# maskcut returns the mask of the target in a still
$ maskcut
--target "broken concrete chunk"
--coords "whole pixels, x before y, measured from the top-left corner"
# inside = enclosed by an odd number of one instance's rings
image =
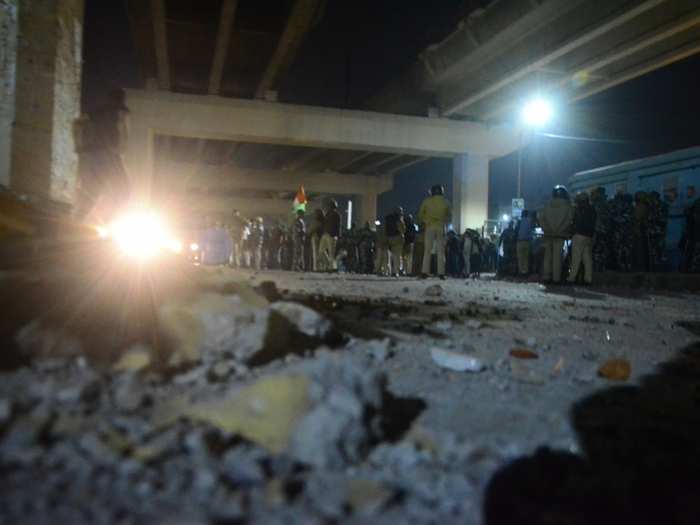
[[[598,375],[607,379],[615,381],[625,381],[630,377],[631,371],[631,366],[628,360],[619,358],[617,359],[611,359],[605,362],[598,370]]]
[[[435,285],[428,286],[425,291],[425,295],[429,297],[438,297],[442,295],[443,293],[443,288],[439,284],[435,284]]]
[[[264,378],[253,384],[240,390],[228,398],[214,400],[210,402],[191,404],[184,399],[161,408],[158,412],[162,415],[161,423],[169,423],[182,416],[215,425],[226,432],[238,434],[260,445],[274,453],[279,453],[285,450],[298,421],[310,406],[308,378],[300,375],[283,374]]]
[[[277,312],[285,318],[301,333],[307,336],[323,340],[327,337],[331,329],[331,323],[317,312],[303,305],[290,302],[278,302],[271,306],[272,310]]]
[[[462,354],[439,348],[431,348],[431,356],[433,360],[438,366],[455,371],[462,372],[468,371],[471,372],[482,372],[486,367],[485,363],[481,360],[475,357]]]
[[[529,367],[529,366],[518,360],[511,360],[510,367],[511,365],[511,372],[512,376],[516,381],[528,384],[539,385],[543,385],[545,382],[544,378],[535,370]]]
[[[125,372],[129,371],[136,372],[140,371],[151,365],[152,359],[151,360],[152,350],[146,345],[137,344],[128,349],[117,361],[112,368],[118,372]]]

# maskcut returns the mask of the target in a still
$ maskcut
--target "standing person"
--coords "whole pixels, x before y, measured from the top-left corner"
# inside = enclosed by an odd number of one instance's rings
[[[588,285],[592,284],[593,276],[593,258],[592,254],[593,246],[593,238],[595,234],[597,216],[594,208],[590,203],[588,193],[579,193],[574,200],[576,204],[574,210],[572,230],[572,262],[571,271],[568,278],[568,282],[574,284],[577,279],[581,264],[583,264],[584,270],[584,282]]]
[[[626,272],[630,270],[631,266],[632,238],[634,209],[632,196],[619,190],[610,204],[610,213],[612,222],[611,235],[611,247],[613,268],[618,271],[622,271]]]
[[[516,247],[518,271],[520,275],[524,277],[529,274],[530,249],[533,238],[534,225],[530,218],[529,210],[523,210],[521,218],[517,230],[517,242]]]
[[[319,243],[320,261],[320,271],[332,271],[337,270],[336,251],[337,240],[340,236],[341,230],[341,217],[338,211],[338,204],[335,199],[331,199],[325,215],[323,226],[323,234]]]
[[[543,281],[548,282],[559,283],[561,279],[562,252],[565,239],[569,237],[573,216],[573,211],[567,190],[564,186],[556,185],[552,192],[552,198],[549,204],[538,213],[538,219],[544,233],[543,242],[544,250]]]
[[[315,272],[320,271],[320,260],[319,253],[320,240],[323,234],[323,230],[325,219],[325,212],[320,208],[315,210],[312,222],[308,232],[311,241],[312,259],[312,264],[311,269]]]
[[[595,232],[593,242],[593,263],[595,272],[603,272],[609,267],[609,263],[611,250],[610,242],[611,223],[610,208],[607,199],[605,188],[599,187],[593,190],[591,194],[591,203],[596,213],[596,221]]]
[[[374,259],[376,239],[376,232],[372,230],[369,220],[360,231],[359,234],[359,273],[364,274],[368,274],[373,273],[374,267]]]
[[[463,275],[468,278],[474,274],[478,274],[481,269],[481,265],[482,247],[478,232],[468,227],[463,234],[462,245],[464,264]]]
[[[245,222],[238,210],[233,210],[232,218],[229,229],[232,241],[232,248],[231,265],[236,268],[240,268],[242,256],[242,246],[243,230],[245,226]]]
[[[389,261],[388,252],[389,248],[385,224],[378,224],[376,230],[374,274],[382,276],[389,274]]]
[[[499,241],[499,246],[502,256],[499,261],[497,274],[500,276],[513,276],[517,274],[517,234],[514,223],[511,221],[501,234]]]
[[[404,238],[403,259],[404,275],[411,275],[414,273],[413,268],[414,247],[417,234],[417,227],[415,223],[415,220],[412,214],[408,214],[405,219],[406,231]]]
[[[457,277],[461,274],[463,267],[460,241],[459,236],[452,230],[447,232],[446,249],[446,274],[452,277]]]
[[[658,271],[663,269],[665,258],[665,245],[667,229],[669,208],[668,204],[661,200],[660,194],[653,190],[649,195],[649,239],[650,251],[651,271]]]
[[[304,247],[306,240],[306,228],[304,220],[304,210],[298,209],[296,213],[296,218],[293,227],[293,235],[294,251],[293,256],[292,271],[304,271]]]
[[[250,236],[251,250],[253,261],[253,267],[259,272],[262,268],[262,252],[264,237],[264,222],[262,217],[257,217],[253,222]]]
[[[202,237],[201,248],[201,262],[205,265],[223,265],[229,262],[231,250],[231,239],[229,234],[220,221],[215,221],[207,217],[207,226]]]
[[[395,277],[399,276],[401,269],[401,262],[403,253],[405,238],[406,226],[404,220],[404,212],[402,207],[397,207],[393,213],[385,217],[386,238],[388,250],[390,254],[391,274]]]
[[[431,195],[422,202],[418,215],[418,223],[422,225],[425,235],[421,278],[427,278],[430,272],[431,255],[434,247],[437,254],[437,270],[439,278],[445,280],[445,229],[451,218],[450,204],[444,196],[444,186],[435,184],[431,189]]]
[[[635,193],[635,203],[632,221],[632,248],[631,267],[634,271],[643,272],[649,271],[650,267],[649,238],[649,211],[648,198],[645,192],[639,191]]]

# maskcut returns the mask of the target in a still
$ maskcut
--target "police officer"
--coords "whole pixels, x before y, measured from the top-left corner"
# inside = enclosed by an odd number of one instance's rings
[[[360,231],[358,235],[359,239],[359,273],[366,274],[373,273],[374,265],[375,246],[376,238],[376,232],[372,230],[370,222],[366,222],[364,226]]]
[[[611,249],[611,242],[610,235],[611,225],[610,210],[606,194],[605,188],[599,187],[593,190],[591,194],[591,203],[596,213],[596,222],[593,243],[593,267],[595,272],[603,272],[608,268]]]
[[[304,271],[304,248],[306,241],[306,228],[304,220],[304,210],[298,209],[296,213],[296,218],[293,225],[293,254],[292,271]]]
[[[449,203],[444,196],[444,186],[435,184],[431,189],[430,194],[421,204],[417,218],[424,231],[424,249],[421,278],[427,278],[430,271],[432,252],[435,247],[437,255],[437,270],[440,278],[445,280],[445,237],[446,227],[450,220],[451,214]]]
[[[324,217],[323,232],[319,245],[320,259],[320,271],[333,271],[337,270],[336,253],[336,245],[341,233],[341,217],[338,211],[338,204],[335,199],[331,199],[328,205],[328,209]]]
[[[394,277],[398,277],[401,270],[401,264],[405,239],[406,226],[404,220],[404,212],[402,207],[397,207],[396,210],[385,218],[385,223],[387,244],[390,255],[391,263],[391,272]]]
[[[649,192],[649,243],[651,267],[651,271],[658,271],[663,267],[665,252],[665,244],[669,210],[668,204],[662,200],[660,194],[655,191]]]
[[[634,209],[632,196],[620,191],[615,196],[610,205],[610,212],[612,224],[611,235],[612,256],[614,267],[617,271],[622,271],[626,272],[630,270],[631,266],[633,214]]]
[[[590,204],[588,193],[579,193],[575,199],[576,205],[574,211],[572,230],[572,265],[568,280],[570,284],[576,281],[581,265],[583,265],[584,271],[584,280],[587,285],[592,284],[593,274],[593,261],[592,256],[593,238],[595,233],[596,223],[596,213],[594,208]]]
[[[538,213],[538,221],[544,232],[543,241],[544,250],[543,281],[548,282],[559,283],[561,279],[562,261],[562,253],[565,239],[569,237],[573,218],[573,210],[567,189],[561,185],[556,185],[552,192],[552,198],[548,205]]]
[[[404,275],[410,275],[414,273],[413,266],[414,247],[417,234],[417,225],[415,224],[415,220],[412,214],[408,214],[405,219],[406,232],[404,236],[403,261]]]

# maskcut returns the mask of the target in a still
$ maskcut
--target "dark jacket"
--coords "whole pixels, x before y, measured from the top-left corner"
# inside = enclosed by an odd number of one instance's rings
[[[324,224],[323,233],[331,236],[332,237],[339,237],[341,229],[341,216],[337,210],[329,210],[326,214],[324,220]]]
[[[402,216],[397,213],[393,213],[385,217],[386,231],[387,237],[392,237],[403,236],[406,230],[404,221]]]
[[[590,205],[579,205],[574,208],[573,229],[573,235],[580,235],[588,237],[593,237],[596,230],[596,223],[597,215],[594,207]]]
[[[409,215],[405,219],[406,232],[405,235],[405,244],[414,244],[416,239],[417,229],[415,222]]]

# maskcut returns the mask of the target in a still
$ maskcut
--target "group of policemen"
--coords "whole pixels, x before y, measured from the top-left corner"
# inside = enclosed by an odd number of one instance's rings
[[[604,188],[600,187],[588,193],[579,193],[572,203],[568,192],[564,186],[556,186],[552,193],[552,198],[545,208],[535,213],[523,212],[523,216],[517,224],[511,223],[501,236],[500,243],[503,255],[499,267],[500,274],[528,276],[535,265],[545,281],[558,283],[567,272],[569,282],[581,281],[589,285],[592,281],[593,272],[613,271],[634,272],[659,271],[668,266],[665,260],[665,247],[669,208],[658,192],[638,192],[633,195],[618,192],[612,199],[608,199]],[[695,201],[686,211],[686,226],[681,248],[683,252],[683,271],[700,272],[700,201]],[[538,225],[542,230],[541,237],[534,233]]]

